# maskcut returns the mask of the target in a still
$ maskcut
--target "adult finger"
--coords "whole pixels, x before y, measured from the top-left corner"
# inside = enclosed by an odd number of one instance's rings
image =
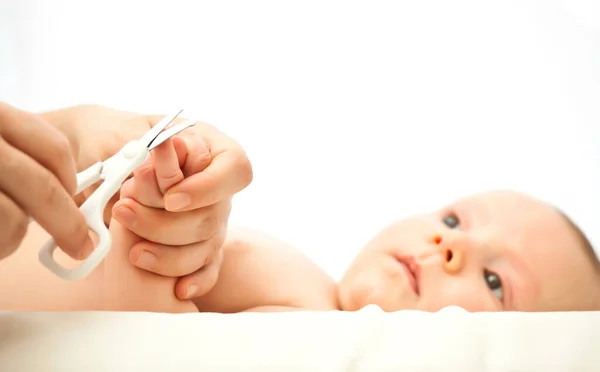
[[[223,259],[223,249],[219,249],[216,254],[215,258],[209,263],[196,272],[178,279],[175,286],[175,295],[181,300],[191,299],[201,297],[210,291],[217,283]]]
[[[204,171],[191,175],[178,184],[169,189],[165,195],[165,208],[171,211],[185,211],[210,205],[222,200],[229,198],[246,187],[251,182],[252,176],[252,171],[251,166],[244,152],[234,150],[224,153],[212,159],[211,163]],[[177,201],[172,204],[172,200]]]
[[[239,144],[209,124],[198,122],[179,135],[186,141],[188,151],[188,158],[183,168],[186,179],[172,187],[165,194],[165,209],[172,211],[186,211],[209,205],[232,196],[249,185],[253,177],[252,167],[245,153]],[[163,118],[162,116],[146,116],[151,126]]]
[[[114,207],[113,217],[122,225],[137,235],[149,241],[169,245],[185,245],[209,239],[219,231],[226,223],[231,210],[231,200],[227,200],[207,207],[185,212],[170,212],[163,209],[145,207],[131,198],[118,200]]]
[[[76,190],[76,166],[68,138],[55,128],[38,117],[4,104],[0,104],[0,134],[6,142],[28,155],[45,168],[54,174],[69,194],[74,194]]]
[[[175,247],[156,243],[144,240],[136,244],[131,248],[129,256],[130,261],[136,266],[144,270],[156,273],[163,276],[174,277],[178,277],[190,274],[196,271],[211,262],[216,254],[217,250],[221,248],[223,240],[215,238],[206,241],[194,243],[189,245]]]
[[[21,210],[17,204],[7,196],[0,191],[0,221],[2,221],[2,225],[0,227],[0,260],[6,258],[16,250],[25,236],[28,226],[28,216]]]
[[[93,245],[85,219],[73,200],[55,176],[31,158],[14,148],[0,137],[0,185],[0,189],[29,215],[33,217],[55,240],[58,246],[70,256],[75,259],[85,258],[93,249]]]

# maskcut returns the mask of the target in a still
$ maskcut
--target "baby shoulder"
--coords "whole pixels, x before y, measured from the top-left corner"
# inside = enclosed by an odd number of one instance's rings
[[[224,257],[217,285],[206,295],[195,301],[200,311],[237,312],[258,308],[282,308],[320,310],[328,310],[337,309],[337,285],[330,276],[296,248],[270,235],[251,229],[238,227],[230,229],[223,248]]]

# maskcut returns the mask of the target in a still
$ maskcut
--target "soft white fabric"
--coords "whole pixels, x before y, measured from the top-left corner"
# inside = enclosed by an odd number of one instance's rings
[[[0,370],[13,372],[30,371],[58,372],[141,371],[288,371],[370,371],[442,371],[446,372],[483,371],[491,372],[520,371],[600,371],[600,312],[576,313],[468,313],[454,306],[435,314],[413,311],[385,313],[375,306],[354,313],[329,312],[257,313],[225,315],[221,314],[191,314],[175,315],[144,313],[89,312],[69,313],[0,313]]]

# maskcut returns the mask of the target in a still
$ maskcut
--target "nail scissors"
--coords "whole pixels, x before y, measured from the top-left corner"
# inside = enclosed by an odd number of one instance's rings
[[[93,185],[102,179],[104,181],[83,204],[80,208],[90,229],[98,235],[98,242],[92,253],[75,268],[68,269],[55,262],[53,255],[57,248],[55,240],[51,239],[44,244],[39,253],[39,259],[42,264],[56,275],[66,280],[78,280],[86,276],[104,259],[110,248],[112,243],[110,234],[104,222],[104,210],[109,200],[117,193],[128,176],[146,160],[150,151],[174,135],[191,126],[195,125],[195,121],[187,120],[182,123],[166,129],[184,110],[179,110],[176,114],[167,116],[154,126],[140,139],[129,142],[116,154],[105,161],[96,163],[87,169],[77,174],[77,194]]]

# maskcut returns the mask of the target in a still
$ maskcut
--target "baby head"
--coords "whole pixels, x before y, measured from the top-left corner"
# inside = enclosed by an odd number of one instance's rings
[[[386,311],[408,310],[437,311],[447,306],[459,306],[468,311],[543,311],[600,310],[600,263],[584,236],[567,217],[555,208],[529,196],[509,191],[496,191],[471,196],[460,200],[438,211],[409,218],[389,226],[372,239],[347,270],[339,285],[339,296],[342,309],[352,311],[373,303]]]

